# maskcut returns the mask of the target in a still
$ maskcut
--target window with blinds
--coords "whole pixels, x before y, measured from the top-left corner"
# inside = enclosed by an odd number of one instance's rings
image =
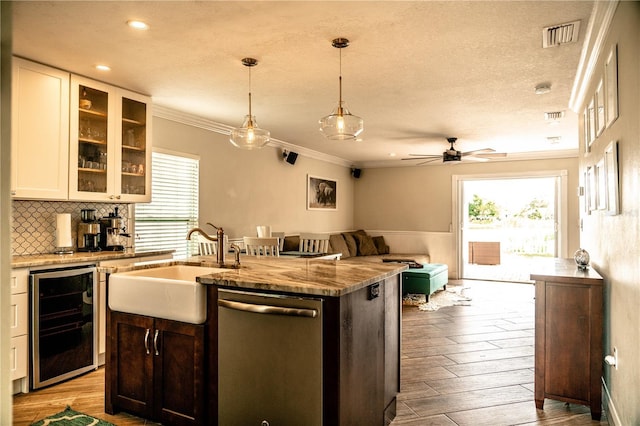
[[[136,252],[140,252],[169,249],[175,250],[174,258],[186,258],[197,250],[195,241],[186,241],[186,236],[189,230],[198,224],[199,162],[199,158],[193,156],[154,149],[152,153],[152,203],[136,204],[135,211],[135,244]]]

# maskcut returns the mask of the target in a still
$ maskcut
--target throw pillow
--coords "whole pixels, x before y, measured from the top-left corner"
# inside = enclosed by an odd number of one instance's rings
[[[357,244],[353,235],[354,234],[348,233],[344,233],[342,234],[344,238],[344,239],[349,251],[349,255],[352,256],[357,256],[358,252],[357,251]]]
[[[300,240],[298,235],[293,235],[295,236],[286,236],[284,241],[283,250],[284,251],[298,251],[299,249]]]
[[[350,257],[350,252],[346,242],[342,234],[331,234],[330,237],[330,253],[342,253],[341,259]]]
[[[371,236],[364,234],[356,233],[354,235],[356,240],[358,244],[358,255],[364,256],[373,255],[377,255],[378,252]]]
[[[373,241],[379,254],[387,254],[391,251],[390,250],[389,246],[385,244],[384,237],[382,236],[375,236],[377,237],[373,237]]]

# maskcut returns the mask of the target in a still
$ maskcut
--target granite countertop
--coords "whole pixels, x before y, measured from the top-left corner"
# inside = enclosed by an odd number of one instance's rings
[[[249,289],[274,291],[336,297],[347,294],[400,273],[409,267],[400,263],[377,263],[361,261],[356,259],[332,260],[298,258],[250,257],[246,256],[241,259],[242,268],[238,269],[229,269],[222,272],[201,276],[197,280],[203,284]],[[201,261],[199,265],[217,267],[215,262]]]
[[[389,263],[364,261],[355,259],[336,260],[300,258],[266,257],[255,257],[242,255],[240,269],[224,269],[223,271],[201,276],[196,279],[203,284],[229,287],[337,297],[347,294],[400,273],[409,267],[401,263]],[[124,272],[146,268],[176,265],[191,265],[218,268],[215,256],[195,256],[185,260],[145,262],[99,268],[100,272],[113,273]],[[227,259],[227,263],[232,264],[233,260]]]
[[[172,254],[175,250],[160,250],[145,252],[136,252],[132,250],[127,250],[123,251],[110,251],[88,252],[75,252],[71,254],[43,254],[29,255],[13,256],[11,260],[11,268],[21,268],[47,266],[54,266],[68,264],[92,262],[98,262],[107,260],[133,258],[168,254]]]

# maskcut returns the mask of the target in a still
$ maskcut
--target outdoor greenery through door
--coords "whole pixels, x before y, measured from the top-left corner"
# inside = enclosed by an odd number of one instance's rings
[[[528,281],[530,266],[541,259],[557,256],[558,250],[557,188],[558,176],[463,180],[462,191],[461,221],[462,225],[462,278],[504,281]]]

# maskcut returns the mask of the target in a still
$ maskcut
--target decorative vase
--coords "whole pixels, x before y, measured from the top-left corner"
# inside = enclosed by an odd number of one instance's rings
[[[574,259],[576,263],[579,270],[587,270],[588,268],[589,263],[590,259],[589,253],[585,250],[581,248],[574,253]]]

